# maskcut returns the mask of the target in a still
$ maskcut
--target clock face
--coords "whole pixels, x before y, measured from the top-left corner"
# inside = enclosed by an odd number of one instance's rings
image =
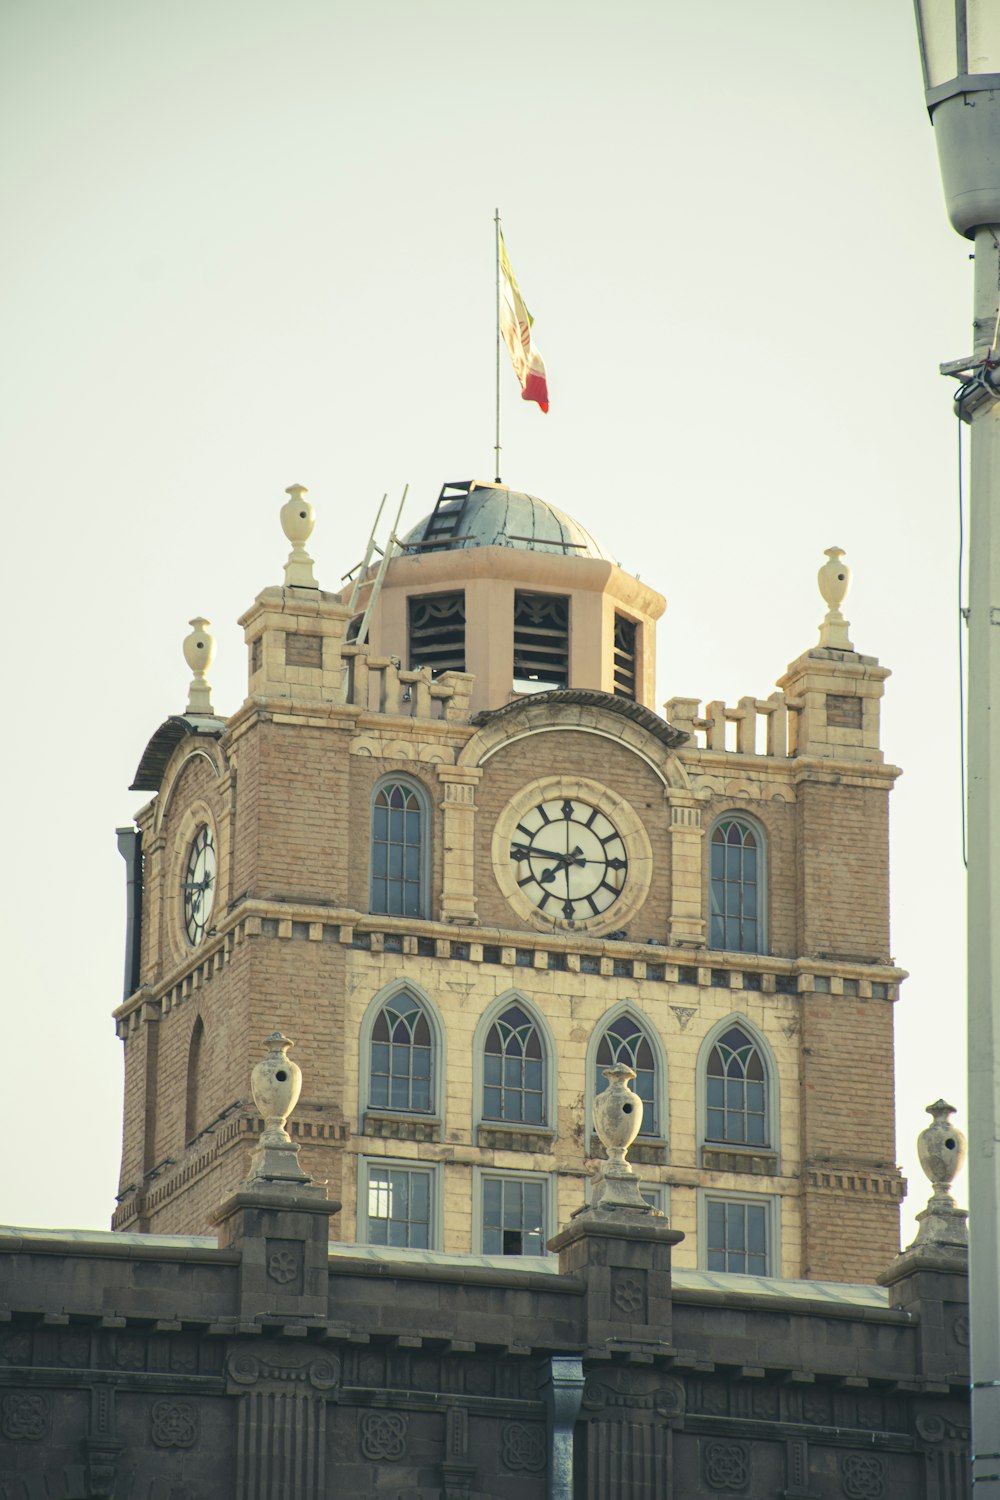
[[[193,946],[198,944],[204,936],[215,902],[216,855],[211,829],[203,824],[193,839],[186,862],[182,883],[183,906],[185,930],[189,941]]]
[[[558,798],[537,804],[520,817],[510,841],[510,856],[517,887],[546,915],[577,923],[604,913],[620,897],[628,871],[626,848],[619,832],[603,812],[578,798]]]

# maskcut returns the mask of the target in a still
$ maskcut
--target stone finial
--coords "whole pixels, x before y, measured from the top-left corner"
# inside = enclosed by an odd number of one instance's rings
[[[267,1050],[265,1057],[256,1064],[251,1073],[251,1087],[256,1106],[265,1123],[265,1128],[257,1150],[253,1153],[248,1183],[261,1181],[303,1183],[311,1181],[298,1163],[298,1146],[294,1145],[284,1125],[297,1103],[301,1089],[302,1075],[298,1065],[287,1057],[287,1050],[294,1043],[278,1030],[262,1043]]]
[[[827,562],[819,569],[817,579],[820,592],[828,607],[827,613],[820,627],[820,647],[854,651],[848,634],[849,622],[844,618],[840,608],[850,588],[852,575],[850,567],[841,561],[844,556],[844,549],[834,546],[826,549]]]
[[[955,1108],[942,1099],[926,1107],[932,1118],[932,1123],[919,1134],[917,1141],[919,1158],[923,1169],[931,1183],[933,1191],[926,1208],[915,1217],[920,1227],[912,1246],[941,1245],[964,1245],[968,1244],[967,1212],[958,1208],[950,1191],[951,1184],[964,1163],[966,1152],[966,1136],[948,1120]]]
[[[630,1209],[648,1215],[656,1213],[642,1196],[640,1181],[633,1167],[627,1160],[627,1153],[641,1127],[643,1116],[643,1100],[631,1090],[631,1082],[636,1076],[635,1071],[623,1063],[602,1070],[609,1086],[594,1099],[593,1112],[595,1130],[607,1154],[607,1161],[600,1165],[594,1185],[590,1210]]]
[[[184,639],[183,648],[185,659],[193,674],[189,689],[186,713],[198,715],[212,715],[211,690],[206,675],[214,659],[216,646],[214,637],[205,629],[211,622],[203,617],[196,617],[189,622],[193,628],[189,635]]]
[[[293,484],[286,491],[290,498],[281,508],[280,517],[283,530],[292,547],[284,569],[285,586],[317,588],[318,584],[313,571],[313,560],[304,547],[311,534],[315,521],[315,510],[311,503],[304,498],[308,492],[304,486]]]

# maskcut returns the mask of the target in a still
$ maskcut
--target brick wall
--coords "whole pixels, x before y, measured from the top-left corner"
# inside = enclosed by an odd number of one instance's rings
[[[841,784],[837,781],[802,781],[798,799],[800,830],[798,853],[800,892],[799,951],[804,954],[830,953],[885,961],[889,960],[888,797],[883,788]]]

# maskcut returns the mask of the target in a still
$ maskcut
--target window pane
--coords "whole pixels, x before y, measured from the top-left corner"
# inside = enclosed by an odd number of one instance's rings
[[[765,1212],[763,1207],[751,1206],[746,1209],[747,1219],[747,1246],[750,1251],[763,1253],[765,1246]]]
[[[369,1171],[368,1218],[367,1230],[369,1243],[403,1247],[414,1245],[425,1247],[429,1245],[431,1174],[423,1170],[388,1169],[371,1167]]]

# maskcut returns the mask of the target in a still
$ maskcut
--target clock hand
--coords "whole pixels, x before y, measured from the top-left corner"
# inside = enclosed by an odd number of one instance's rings
[[[556,851],[523,845],[514,845],[511,850],[512,856],[516,859],[522,859],[538,857],[549,858],[562,862],[568,861],[572,856]]]

